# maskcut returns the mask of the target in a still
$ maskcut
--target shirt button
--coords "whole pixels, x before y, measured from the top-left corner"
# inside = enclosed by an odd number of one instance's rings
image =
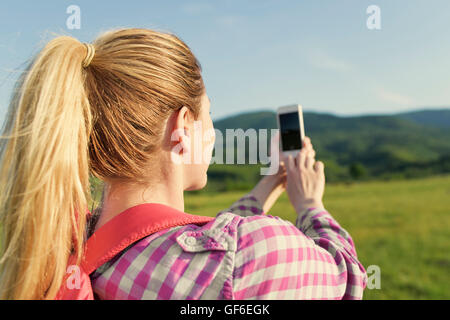
[[[188,245],[194,245],[196,242],[196,238],[192,236],[190,236],[185,239],[185,243]]]

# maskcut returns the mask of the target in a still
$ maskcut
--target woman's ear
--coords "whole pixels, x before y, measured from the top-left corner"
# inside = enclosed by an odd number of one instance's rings
[[[177,145],[181,147],[179,151],[184,153],[189,152],[190,146],[190,139],[192,123],[192,118],[190,110],[184,106],[174,113],[174,115],[171,136],[171,143]]]
[[[190,110],[186,107],[184,106],[178,110],[178,114],[176,116],[174,130],[178,130],[179,133],[187,137],[191,136],[190,135],[190,131],[192,124],[192,119]],[[181,140],[181,135],[180,138]]]

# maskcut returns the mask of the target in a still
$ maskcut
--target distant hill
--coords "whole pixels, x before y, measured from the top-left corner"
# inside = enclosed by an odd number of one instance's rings
[[[440,155],[450,153],[450,130],[446,130],[447,121],[441,120],[450,117],[450,109],[423,111],[392,115],[344,117],[329,114],[304,112],[304,121],[306,134],[313,140],[316,150],[322,153],[322,157],[330,157],[345,163],[350,161],[379,162],[379,157],[387,152],[406,161],[425,161],[439,158]],[[269,129],[276,128],[276,113],[269,111],[245,113],[225,118],[215,122],[215,128],[221,130],[225,135],[225,129],[232,129],[241,128],[245,131],[249,128],[260,129],[264,128]]]
[[[305,134],[311,138],[317,153],[317,158],[324,161],[329,172],[326,177],[336,181],[349,178],[352,173],[351,167],[359,166],[363,168],[366,176],[379,177],[388,174],[397,174],[401,172],[408,172],[414,175],[418,172],[430,171],[434,173],[447,170],[450,156],[450,109],[425,110],[389,115],[352,116],[346,117],[323,113],[304,112]],[[221,119],[214,122],[215,128],[221,130],[224,135],[226,129],[271,129],[277,127],[275,111],[261,111],[240,114]],[[215,171],[220,166],[215,166]]]
[[[426,125],[444,128],[450,128],[450,109],[436,109],[432,110],[425,110],[403,113],[397,114],[396,116],[416,123]]]
[[[258,112],[254,112],[244,113],[238,114],[224,118],[214,122],[215,128],[221,130],[223,133],[225,129],[240,128],[244,130],[249,128],[253,128],[257,130],[265,128],[268,129],[277,127],[276,114],[272,111],[260,111]]]

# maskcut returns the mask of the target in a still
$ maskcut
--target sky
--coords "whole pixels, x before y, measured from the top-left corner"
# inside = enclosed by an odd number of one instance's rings
[[[385,114],[421,109],[450,107],[450,0],[321,0],[199,1],[151,1],[147,0],[105,1],[66,0],[48,1],[1,0],[0,8],[0,120],[3,121],[14,83],[27,61],[49,40],[56,35],[71,35],[84,42],[93,41],[100,32],[119,27],[141,27],[174,33],[187,43],[202,65],[204,79],[211,102],[213,120],[237,113],[261,110],[275,110],[278,106],[300,103],[306,111],[327,112],[339,115]],[[70,15],[66,10],[71,4],[80,7],[80,29],[69,30],[66,23]],[[373,15],[366,10],[372,4],[379,8],[379,29],[368,29],[367,22]]]

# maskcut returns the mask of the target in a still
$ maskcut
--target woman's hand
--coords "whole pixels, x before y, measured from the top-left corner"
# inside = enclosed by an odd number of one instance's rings
[[[309,137],[305,137],[304,142],[304,146],[295,158],[283,156],[283,161],[285,164],[287,175],[286,191],[291,202],[298,214],[304,210],[311,207],[316,207],[324,208],[322,200],[325,187],[325,183],[324,164],[320,161],[315,162],[315,152],[313,148]]]

